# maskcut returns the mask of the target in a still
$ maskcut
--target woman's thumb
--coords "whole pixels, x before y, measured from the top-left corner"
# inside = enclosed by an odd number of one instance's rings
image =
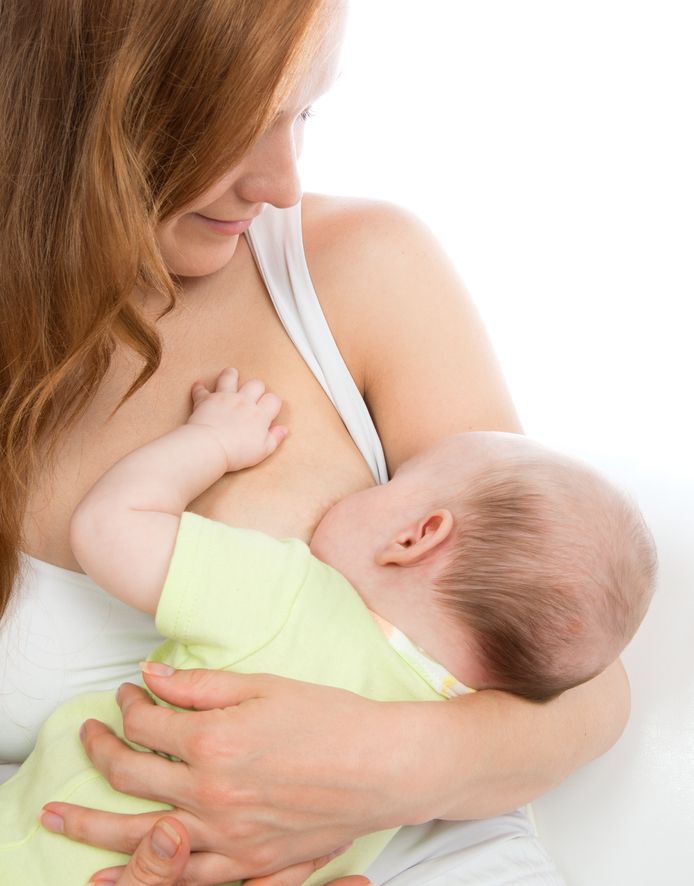
[[[165,817],[158,820],[154,826],[143,838],[128,864],[125,868],[104,870],[93,876],[91,882],[102,886],[166,886],[174,886],[184,870],[190,854],[190,845],[188,835],[183,825],[172,817]]]
[[[248,675],[202,669],[188,669],[176,670],[165,664],[144,661],[141,666],[146,684],[157,696],[170,703],[187,709],[206,710],[234,706],[250,698],[258,697],[262,693],[268,678],[264,675]]]

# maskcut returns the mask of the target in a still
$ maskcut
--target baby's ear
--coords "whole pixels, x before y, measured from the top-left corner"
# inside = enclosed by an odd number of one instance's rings
[[[445,542],[452,532],[454,523],[452,515],[447,509],[440,509],[430,513],[403,529],[376,557],[376,563],[380,566],[392,565],[405,566],[412,566],[418,564],[426,557],[432,554]]]

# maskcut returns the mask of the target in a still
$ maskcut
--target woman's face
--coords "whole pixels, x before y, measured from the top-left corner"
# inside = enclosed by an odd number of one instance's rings
[[[331,84],[335,76],[345,17],[345,8],[342,2],[329,3],[330,13],[326,15],[326,32],[319,51],[308,70],[299,78],[274,122],[244,158],[196,200],[158,226],[157,237],[165,262],[172,273],[182,277],[206,276],[223,268],[233,256],[240,236],[268,203],[280,208],[290,207],[299,201],[302,193],[297,167],[297,161],[303,141],[303,131],[309,107]]]

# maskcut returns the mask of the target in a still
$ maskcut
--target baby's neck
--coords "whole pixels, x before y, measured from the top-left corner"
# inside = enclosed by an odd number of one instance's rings
[[[368,582],[368,589],[356,588],[360,595],[382,628],[395,627],[430,658],[444,666],[456,679],[467,686],[474,687],[481,685],[481,670],[473,653],[473,645],[463,624],[457,623],[452,615],[446,611],[434,594],[433,588],[426,588],[416,582],[380,582]],[[391,567],[378,567],[386,571]]]

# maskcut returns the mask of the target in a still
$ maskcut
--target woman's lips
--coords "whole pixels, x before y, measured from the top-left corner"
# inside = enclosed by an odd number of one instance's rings
[[[194,213],[194,216],[201,221],[210,229],[218,233],[229,236],[235,236],[244,233],[248,228],[253,220],[252,218],[232,221],[227,221],[209,218],[198,213]]]

